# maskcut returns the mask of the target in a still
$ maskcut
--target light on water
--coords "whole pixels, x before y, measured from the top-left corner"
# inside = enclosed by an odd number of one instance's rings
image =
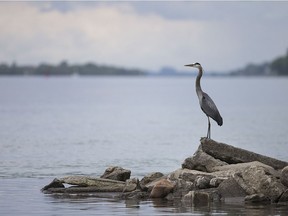
[[[143,201],[138,203],[106,198],[87,198],[79,199],[54,197],[40,193],[40,189],[56,177],[78,174],[100,176],[109,165],[119,165],[132,171],[132,176],[141,178],[148,173],[156,171],[167,173],[179,168],[184,159],[194,153],[198,146],[200,137],[206,136],[207,128],[207,119],[200,109],[194,86],[195,77],[170,78],[120,77],[59,78],[27,77],[1,78],[0,80],[0,149],[0,213],[4,215],[98,215],[108,214],[127,215],[159,215],[180,214],[199,215],[203,214],[226,215],[235,213],[244,215],[259,213],[274,215],[288,212],[286,206],[244,206],[238,203],[213,203],[209,206],[199,207],[189,207],[166,201]],[[211,135],[212,139],[262,154],[288,161],[287,145],[288,135],[288,100],[285,95],[288,90],[288,80],[284,78],[206,78],[202,80],[202,88],[213,98],[225,122],[221,128],[213,120]]]

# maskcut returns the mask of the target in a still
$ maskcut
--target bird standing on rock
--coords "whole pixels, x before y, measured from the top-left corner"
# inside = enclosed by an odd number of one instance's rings
[[[197,68],[198,68],[199,71],[196,80],[196,92],[199,100],[200,106],[202,110],[206,115],[208,118],[208,125],[207,138],[210,139],[211,137],[211,132],[210,128],[211,126],[210,121],[210,117],[217,122],[218,125],[221,126],[223,125],[223,120],[215,104],[208,94],[202,91],[201,87],[200,82],[203,72],[203,70],[201,64],[197,62],[198,63],[196,63],[185,65],[186,66]]]

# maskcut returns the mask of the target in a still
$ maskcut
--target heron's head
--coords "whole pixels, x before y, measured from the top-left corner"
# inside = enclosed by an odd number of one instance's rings
[[[198,68],[198,69],[202,67],[200,63],[196,62],[196,63],[184,65],[187,66],[197,68]]]

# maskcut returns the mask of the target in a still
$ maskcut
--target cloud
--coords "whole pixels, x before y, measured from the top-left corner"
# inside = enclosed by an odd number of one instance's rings
[[[260,61],[271,58],[272,55],[281,54],[281,49],[285,52],[288,40],[287,30],[283,27],[279,36],[275,31],[279,31],[272,21],[277,15],[272,13],[266,14],[267,25],[260,20],[239,18],[240,14],[234,19],[226,20],[224,16],[216,19],[218,13],[212,12],[212,6],[204,7],[200,5],[187,3],[177,4],[167,4],[163,7],[155,6],[164,4],[152,2],[142,9],[143,3],[139,4],[130,2],[109,4],[105,3],[69,3],[65,4],[45,3],[7,3],[0,2],[0,27],[1,31],[0,38],[0,61],[35,64],[43,62],[59,63],[62,59],[74,63],[82,63],[90,61],[98,63],[151,70],[158,70],[164,66],[170,66],[184,70],[183,64],[199,61],[206,66],[206,70],[221,70],[230,69],[241,66],[250,61]],[[207,16],[204,20],[200,15],[204,9]],[[188,16],[187,10],[199,15]],[[274,40],[278,39],[273,44],[269,44],[269,40]],[[182,9],[183,16],[178,15]],[[173,5],[176,12],[172,13]],[[269,50],[265,55],[264,50]],[[281,20],[278,15],[277,20]]]

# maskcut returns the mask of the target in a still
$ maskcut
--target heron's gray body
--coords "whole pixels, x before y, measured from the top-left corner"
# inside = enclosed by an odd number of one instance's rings
[[[199,101],[200,106],[203,112],[209,117],[210,117],[217,122],[217,123],[220,127],[223,123],[223,120],[214,102],[207,93],[203,92],[201,88],[200,81],[203,72],[202,71],[202,67],[199,71],[198,75],[196,79],[196,91]]]

